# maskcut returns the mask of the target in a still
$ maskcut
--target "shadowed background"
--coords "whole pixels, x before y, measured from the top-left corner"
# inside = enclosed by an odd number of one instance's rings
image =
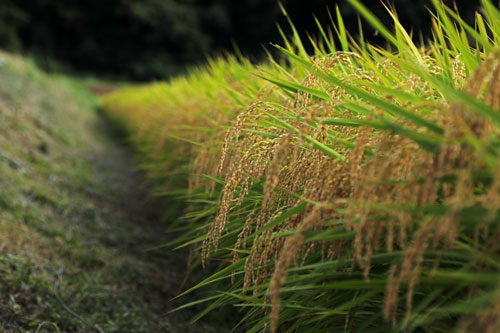
[[[265,55],[264,48],[271,49],[270,43],[279,43],[281,39],[276,24],[281,26],[288,32],[286,21],[281,12],[277,1],[267,0],[77,0],[70,1],[49,0],[1,0],[0,5],[0,48],[32,55],[42,67],[49,71],[58,70],[83,72],[130,80],[164,79],[180,73],[189,66],[203,63],[207,57],[226,51],[233,52],[235,43],[243,54],[257,61]],[[340,8],[348,30],[356,36],[358,30],[357,16],[352,8],[342,0],[281,0],[298,30],[303,34],[307,32],[314,36],[317,30],[313,14],[325,25],[329,22],[327,7],[334,13],[337,4]],[[430,7],[430,1],[393,0],[404,26],[426,34],[430,32],[430,22],[425,7]],[[460,11],[469,21],[473,20],[472,12],[478,8],[478,1],[458,0],[457,4]],[[392,21],[379,1],[366,1],[366,5],[390,27]],[[377,36],[367,28],[365,37],[377,43]]]

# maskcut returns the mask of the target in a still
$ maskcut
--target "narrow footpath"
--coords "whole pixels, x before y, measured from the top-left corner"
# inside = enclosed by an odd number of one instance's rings
[[[140,317],[144,327],[137,328],[142,332],[222,332],[215,328],[213,324],[200,323],[190,324],[189,321],[197,312],[191,311],[168,313],[181,302],[169,302],[178,293],[185,278],[186,263],[188,252],[175,252],[167,248],[148,251],[147,249],[167,242],[172,237],[166,234],[166,225],[162,218],[165,200],[150,197],[143,173],[139,171],[128,147],[119,141],[123,139],[113,134],[115,130],[103,120],[98,122],[95,134],[103,136],[102,145],[85,156],[91,166],[93,182],[99,184],[102,191],[89,190],[89,195],[94,205],[98,223],[88,232],[87,244],[105,248],[111,254],[103,264],[112,270],[107,272],[111,288],[118,288],[127,298],[131,308],[135,308],[137,312],[133,314],[136,319]]]

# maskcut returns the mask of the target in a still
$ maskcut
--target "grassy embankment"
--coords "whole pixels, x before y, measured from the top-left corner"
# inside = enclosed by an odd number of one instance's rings
[[[88,85],[95,87],[98,83],[45,74],[35,67],[30,61],[1,52],[0,85],[0,332],[116,332],[199,331],[215,331],[209,327],[201,325],[188,327],[185,324],[190,315],[165,316],[172,306],[163,301],[176,294],[183,279],[184,259],[167,251],[144,252],[150,243],[156,244],[162,240],[163,229],[142,184],[143,178],[134,168],[125,148],[116,145],[116,138],[109,135],[110,130],[96,111],[97,99],[88,92]]]
[[[158,192],[188,201],[190,208],[174,228],[184,231],[184,237],[166,245],[191,246],[198,255],[194,263],[218,267],[218,272],[193,288],[211,285],[218,291],[205,300],[208,311],[232,305],[242,310],[242,324],[250,333],[263,330],[313,332],[334,331],[371,332],[406,331],[432,332],[467,331],[496,332],[500,330],[499,248],[500,224],[499,130],[500,126],[500,12],[490,1],[481,1],[484,8],[470,27],[455,12],[434,0],[433,19],[434,38],[423,47],[415,44],[413,36],[403,29],[393,11],[394,31],[389,31],[356,0],[349,1],[388,43],[383,48],[350,38],[338,12],[331,30],[318,26],[320,42],[311,41],[316,54],[308,55],[296,33],[280,47],[284,57],[257,66],[233,57],[215,60],[206,68],[194,70],[188,76],[139,88],[125,89],[104,99],[102,105],[108,114],[128,131]]]

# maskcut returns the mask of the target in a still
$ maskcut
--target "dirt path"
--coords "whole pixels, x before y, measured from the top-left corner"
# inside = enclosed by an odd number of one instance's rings
[[[143,173],[139,171],[128,146],[120,142],[124,139],[114,134],[114,129],[102,118],[96,120],[93,135],[101,137],[101,144],[93,151],[87,153],[85,157],[91,166],[92,183],[98,184],[98,190],[93,193],[91,189],[88,194],[93,201],[98,223],[88,229],[87,240],[89,246],[95,245],[105,248],[113,254],[104,265],[108,266],[107,272],[110,286],[118,289],[127,294],[128,301],[135,303],[130,307],[137,309],[133,316],[144,322],[143,327],[134,328],[129,332],[225,332],[223,328],[215,323],[200,322],[191,325],[189,321],[201,308],[173,313],[168,312],[181,303],[169,301],[179,293],[182,282],[185,278],[187,252],[175,252],[167,248],[149,251],[147,249],[164,243],[173,237],[166,234],[167,222],[162,217],[166,203],[164,199],[153,198],[148,195],[148,187]]]

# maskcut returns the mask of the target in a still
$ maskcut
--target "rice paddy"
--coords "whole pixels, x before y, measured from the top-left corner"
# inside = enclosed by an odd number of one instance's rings
[[[391,29],[384,26],[357,0],[348,0],[361,16],[360,25],[371,25],[385,40],[384,45],[369,44],[358,31],[346,31],[340,11],[333,12],[329,28],[318,24],[318,37],[302,40],[290,21],[293,35],[283,35],[283,43],[277,46],[282,54],[256,66],[242,56],[228,56],[212,60],[208,66],[192,70],[188,75],[162,83],[124,89],[102,98],[101,109],[127,133],[154,187],[152,192],[185,203],[184,215],[170,225],[172,230],[183,232],[181,237],[162,246],[193,249],[192,266],[212,267],[216,272],[180,294],[180,298],[196,289],[212,290],[209,296],[181,306],[178,310],[203,303],[206,307],[193,321],[221,308],[234,307],[242,313],[238,327],[247,332],[390,332],[500,332],[500,214],[500,136],[500,11],[490,0],[483,0],[473,23],[464,22],[457,11],[436,0],[431,10],[433,38],[423,43],[402,26],[395,11],[387,8],[395,23]]]

